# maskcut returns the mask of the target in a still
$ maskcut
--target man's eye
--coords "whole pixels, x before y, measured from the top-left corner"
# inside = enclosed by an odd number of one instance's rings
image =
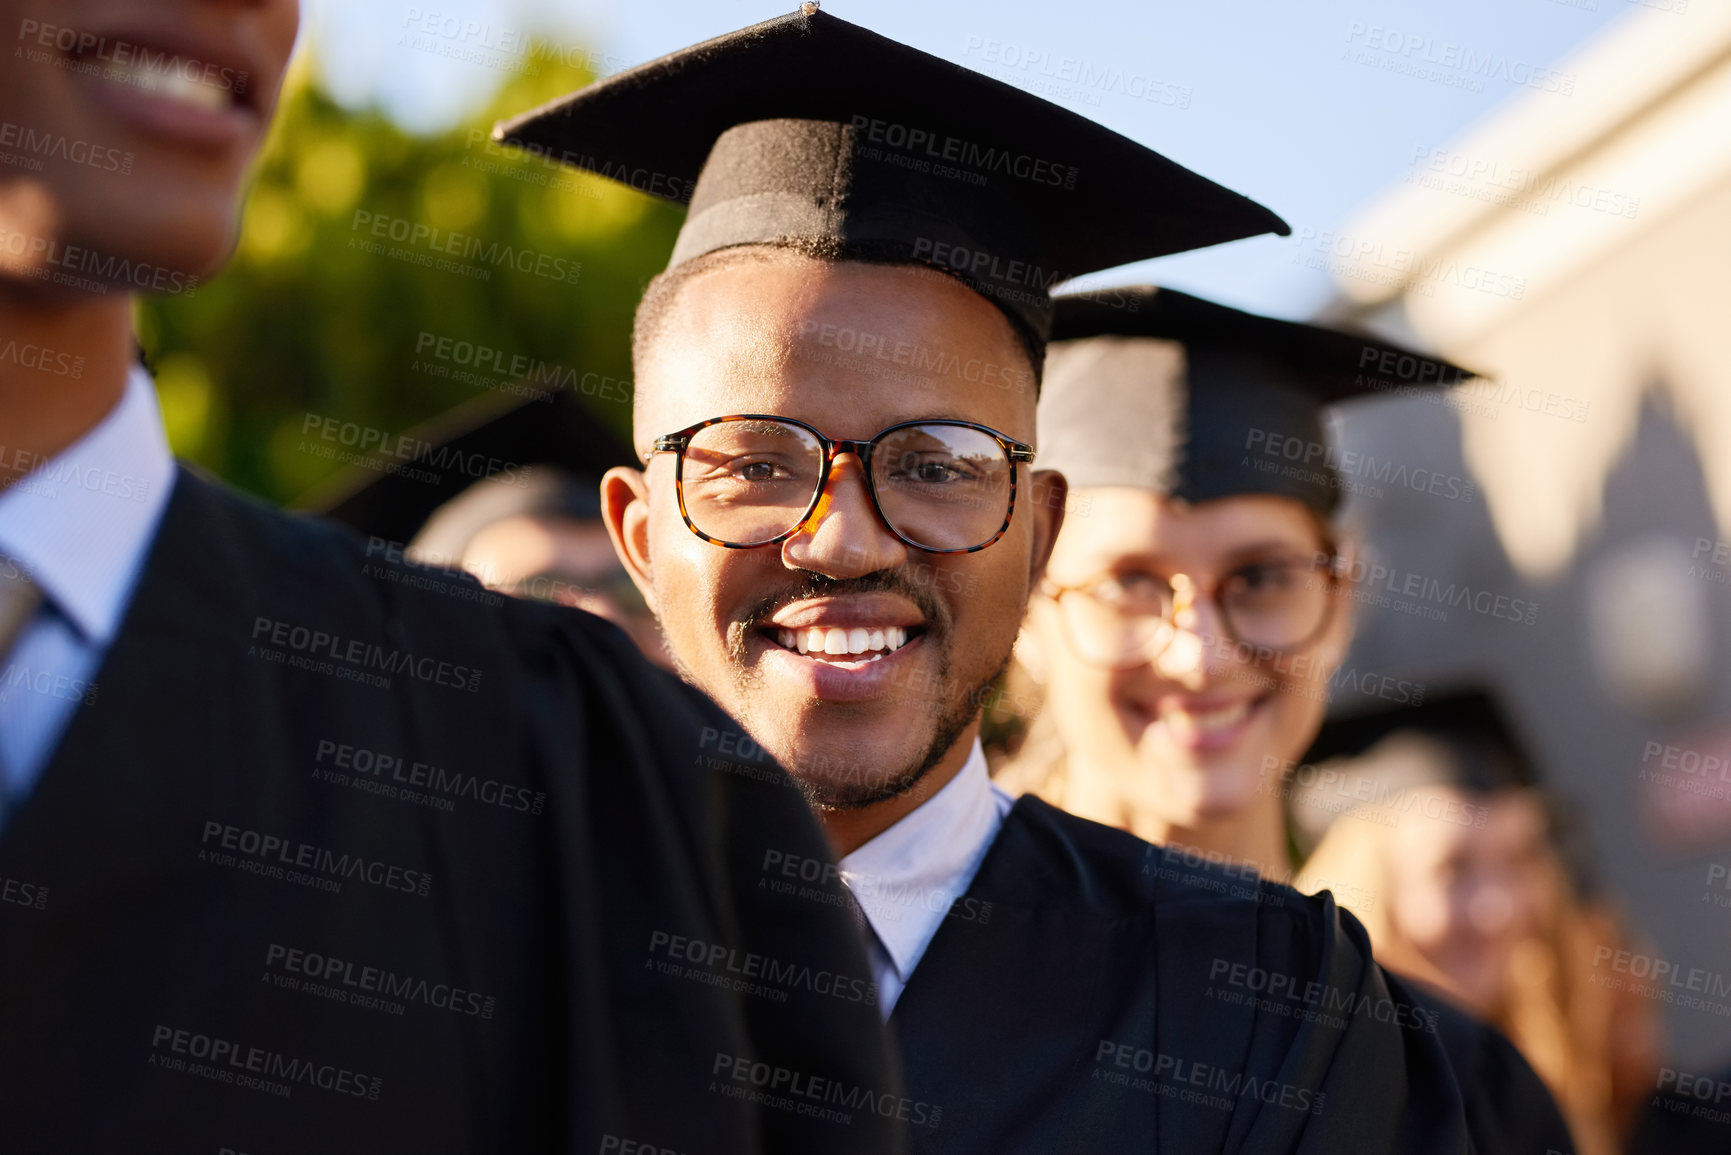
[[[734,473],[743,480],[752,481],[768,481],[774,479],[775,469],[771,463],[762,461],[740,463],[736,467]]]

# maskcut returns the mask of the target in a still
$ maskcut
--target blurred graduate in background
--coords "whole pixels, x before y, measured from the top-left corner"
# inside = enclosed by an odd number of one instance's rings
[[[1350,715],[1327,724],[1297,774],[1291,809],[1302,842],[1316,846],[1295,883],[1307,892],[1329,887],[1365,923],[1382,963],[1441,990],[1477,1016],[1503,1030],[1545,1079],[1568,1119],[1580,1155],[1619,1153],[1655,1082],[1660,1027],[1654,1005],[1640,994],[1592,982],[1596,953],[1633,945],[1615,904],[1597,879],[1583,834],[1566,809],[1545,791],[1535,764],[1491,690],[1467,686],[1428,696],[1422,704]]]

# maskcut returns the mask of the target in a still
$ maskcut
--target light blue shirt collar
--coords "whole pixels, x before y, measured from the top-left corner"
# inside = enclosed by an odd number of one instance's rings
[[[114,408],[79,440],[0,493],[0,550],[20,561],[55,607],[75,626],[87,643],[105,649],[114,639],[175,479],[175,463],[164,431],[150,377],[141,367],[133,366],[121,399]]]

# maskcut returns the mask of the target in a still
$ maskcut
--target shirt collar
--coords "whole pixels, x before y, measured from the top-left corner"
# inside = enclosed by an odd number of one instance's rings
[[[952,780],[916,810],[838,862],[840,873],[872,927],[901,980],[905,982],[936,933],[952,902],[966,891],[1013,800],[991,782],[981,746],[976,739],[967,762]]]
[[[175,468],[149,375],[137,365],[131,368],[122,397],[112,410],[79,440],[0,492],[0,550],[16,559],[58,609],[88,641],[102,646],[112,642],[172,487]]]

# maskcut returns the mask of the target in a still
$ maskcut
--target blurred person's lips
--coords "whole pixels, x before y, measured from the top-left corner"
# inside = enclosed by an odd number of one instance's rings
[[[247,53],[237,45],[222,43],[178,29],[130,26],[88,32],[62,54],[105,113],[151,135],[206,150],[219,151],[246,144],[255,138],[264,123],[258,105],[258,74]]]
[[[1270,697],[1269,693],[1252,695],[1164,696],[1155,701],[1152,709],[1153,719],[1173,744],[1188,750],[1205,751],[1225,749],[1233,745],[1243,736]]]
[[[835,702],[860,702],[876,698],[897,681],[903,668],[923,651],[927,628],[921,611],[903,598],[881,593],[805,598],[777,610],[757,633],[765,675],[785,682],[804,696]]]

